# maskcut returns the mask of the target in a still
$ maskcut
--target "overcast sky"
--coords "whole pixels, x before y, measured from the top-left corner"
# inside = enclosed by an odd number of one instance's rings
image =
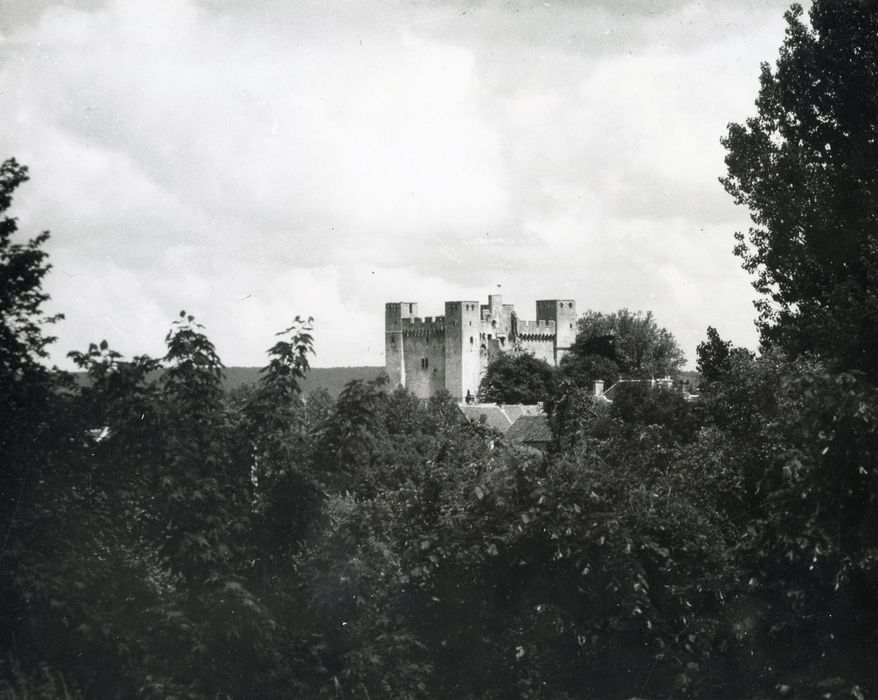
[[[54,309],[66,313],[53,359],[66,367],[65,352],[105,338],[121,353],[162,355],[164,334],[181,308],[201,320],[227,365],[262,365],[274,334],[298,314],[316,317],[316,366],[383,364],[383,310],[385,301],[418,301],[422,315],[441,315],[445,299],[481,300],[498,291],[529,320],[538,298],[576,298],[579,311],[649,310],[677,337],[692,365],[708,324],[739,344],[756,347],[750,281],[731,252],[734,232],[750,224],[716,180],[725,172],[720,138],[729,123],[753,115],[760,61],[775,61],[784,31],[784,0],[701,1],[591,0],[559,2],[289,2],[285,0],[0,0],[0,159],[12,156],[29,166],[32,180],[21,188],[12,207],[24,236],[51,229],[49,249],[54,267],[46,283]]]

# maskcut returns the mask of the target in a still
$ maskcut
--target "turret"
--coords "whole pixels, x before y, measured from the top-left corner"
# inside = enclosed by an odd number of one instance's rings
[[[562,300],[541,300],[536,303],[537,321],[554,321],[556,330],[554,355],[556,365],[569,349],[576,337],[576,305],[574,300],[566,299]]]
[[[489,307],[491,316],[496,319],[501,317],[503,308],[502,299],[502,295],[495,294],[493,295],[489,295]]]
[[[468,391],[473,395],[477,394],[480,377],[480,304],[476,301],[454,301],[445,303],[445,387],[456,400],[463,400]]]
[[[402,334],[402,320],[413,318],[417,315],[417,303],[407,302],[392,302],[385,305],[385,370],[390,380],[390,386],[405,386],[405,363],[404,346]]]

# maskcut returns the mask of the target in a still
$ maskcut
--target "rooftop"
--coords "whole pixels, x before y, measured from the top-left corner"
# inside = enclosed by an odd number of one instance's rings
[[[538,443],[543,444],[551,442],[553,438],[546,415],[522,415],[515,421],[506,433],[505,436],[508,441],[512,441],[533,444]]]

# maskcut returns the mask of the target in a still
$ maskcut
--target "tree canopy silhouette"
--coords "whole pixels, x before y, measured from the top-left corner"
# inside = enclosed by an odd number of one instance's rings
[[[755,115],[742,124],[732,123],[724,140],[728,176],[721,181],[736,202],[749,208],[754,225],[747,235],[738,232],[736,251],[746,269],[755,275],[754,286],[761,296],[757,303],[762,340],[797,354],[812,351],[845,369],[860,369],[878,377],[878,304],[874,293],[878,282],[878,33],[878,12],[874,3],[860,0],[816,1],[810,9],[810,26],[804,21],[802,7],[796,3],[786,14],[787,32],[775,67],[763,63]]]

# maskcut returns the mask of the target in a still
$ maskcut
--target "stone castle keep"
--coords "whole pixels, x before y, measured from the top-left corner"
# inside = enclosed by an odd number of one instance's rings
[[[536,321],[519,320],[513,305],[503,304],[501,295],[490,295],[486,305],[475,301],[445,301],[445,316],[418,318],[417,303],[403,302],[386,303],[385,312],[385,367],[392,386],[401,385],[420,398],[428,398],[444,388],[459,402],[476,396],[480,382],[490,362],[502,352],[513,354],[529,353],[556,366],[574,340],[576,332],[576,307],[574,299],[536,301]]]

